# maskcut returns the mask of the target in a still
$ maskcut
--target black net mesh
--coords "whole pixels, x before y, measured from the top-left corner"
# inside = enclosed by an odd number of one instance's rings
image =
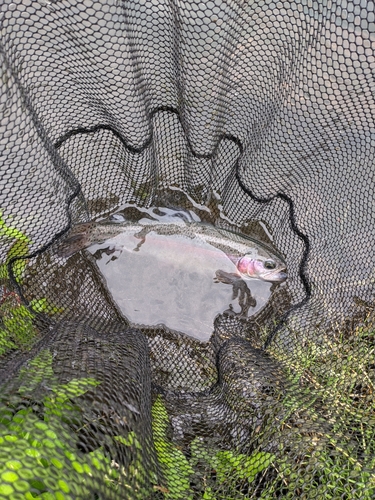
[[[144,1],[2,0],[0,7],[1,42],[0,141],[0,497],[16,499],[203,499],[294,498],[369,499],[375,496],[374,231],[374,79],[375,18],[373,1],[320,1],[272,2],[165,0]],[[62,237],[77,223],[101,219],[117,211],[136,221],[152,206],[189,211],[214,224],[224,220],[266,244],[270,240],[287,259],[288,279],[283,286],[273,286],[268,304],[248,319],[230,310],[216,317],[208,343],[162,327],[131,324],[113,299],[91,253],[83,251],[65,260],[56,251]]]

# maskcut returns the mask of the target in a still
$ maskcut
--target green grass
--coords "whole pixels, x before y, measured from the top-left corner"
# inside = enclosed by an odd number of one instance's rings
[[[290,396],[283,404],[303,420],[307,429],[311,425],[310,442],[304,444],[303,453],[287,452],[274,463],[276,478],[263,489],[262,498],[284,498],[369,499],[375,498],[375,356],[375,330],[373,318],[368,317],[363,325],[345,334],[338,333],[326,338],[325,342],[318,345],[312,341],[306,341],[302,349],[293,355],[289,354],[283,355],[275,344],[271,348],[270,353],[284,365],[290,385],[289,392],[294,387],[295,396]],[[291,423],[286,420],[281,427],[290,427]]]

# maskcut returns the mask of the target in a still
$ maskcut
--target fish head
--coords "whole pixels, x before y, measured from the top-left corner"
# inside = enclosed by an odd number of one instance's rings
[[[287,272],[285,263],[282,260],[275,256],[249,255],[245,255],[238,261],[237,266],[238,271],[243,277],[259,279],[269,282],[281,283],[287,279]]]

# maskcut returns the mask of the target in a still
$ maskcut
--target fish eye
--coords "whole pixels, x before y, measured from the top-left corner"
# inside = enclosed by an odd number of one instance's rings
[[[111,222],[120,223],[125,221],[125,218],[120,214],[113,214],[107,219]]]
[[[264,267],[267,269],[275,269],[276,267],[276,262],[272,260],[266,260],[264,263]]]

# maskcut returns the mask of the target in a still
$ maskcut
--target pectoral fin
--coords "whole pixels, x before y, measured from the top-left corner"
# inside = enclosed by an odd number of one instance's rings
[[[231,284],[233,285],[235,281],[239,280],[241,278],[240,274],[235,273],[231,273],[221,270],[217,270],[215,274],[215,277],[213,278],[215,283],[219,283],[220,282],[226,284]]]

